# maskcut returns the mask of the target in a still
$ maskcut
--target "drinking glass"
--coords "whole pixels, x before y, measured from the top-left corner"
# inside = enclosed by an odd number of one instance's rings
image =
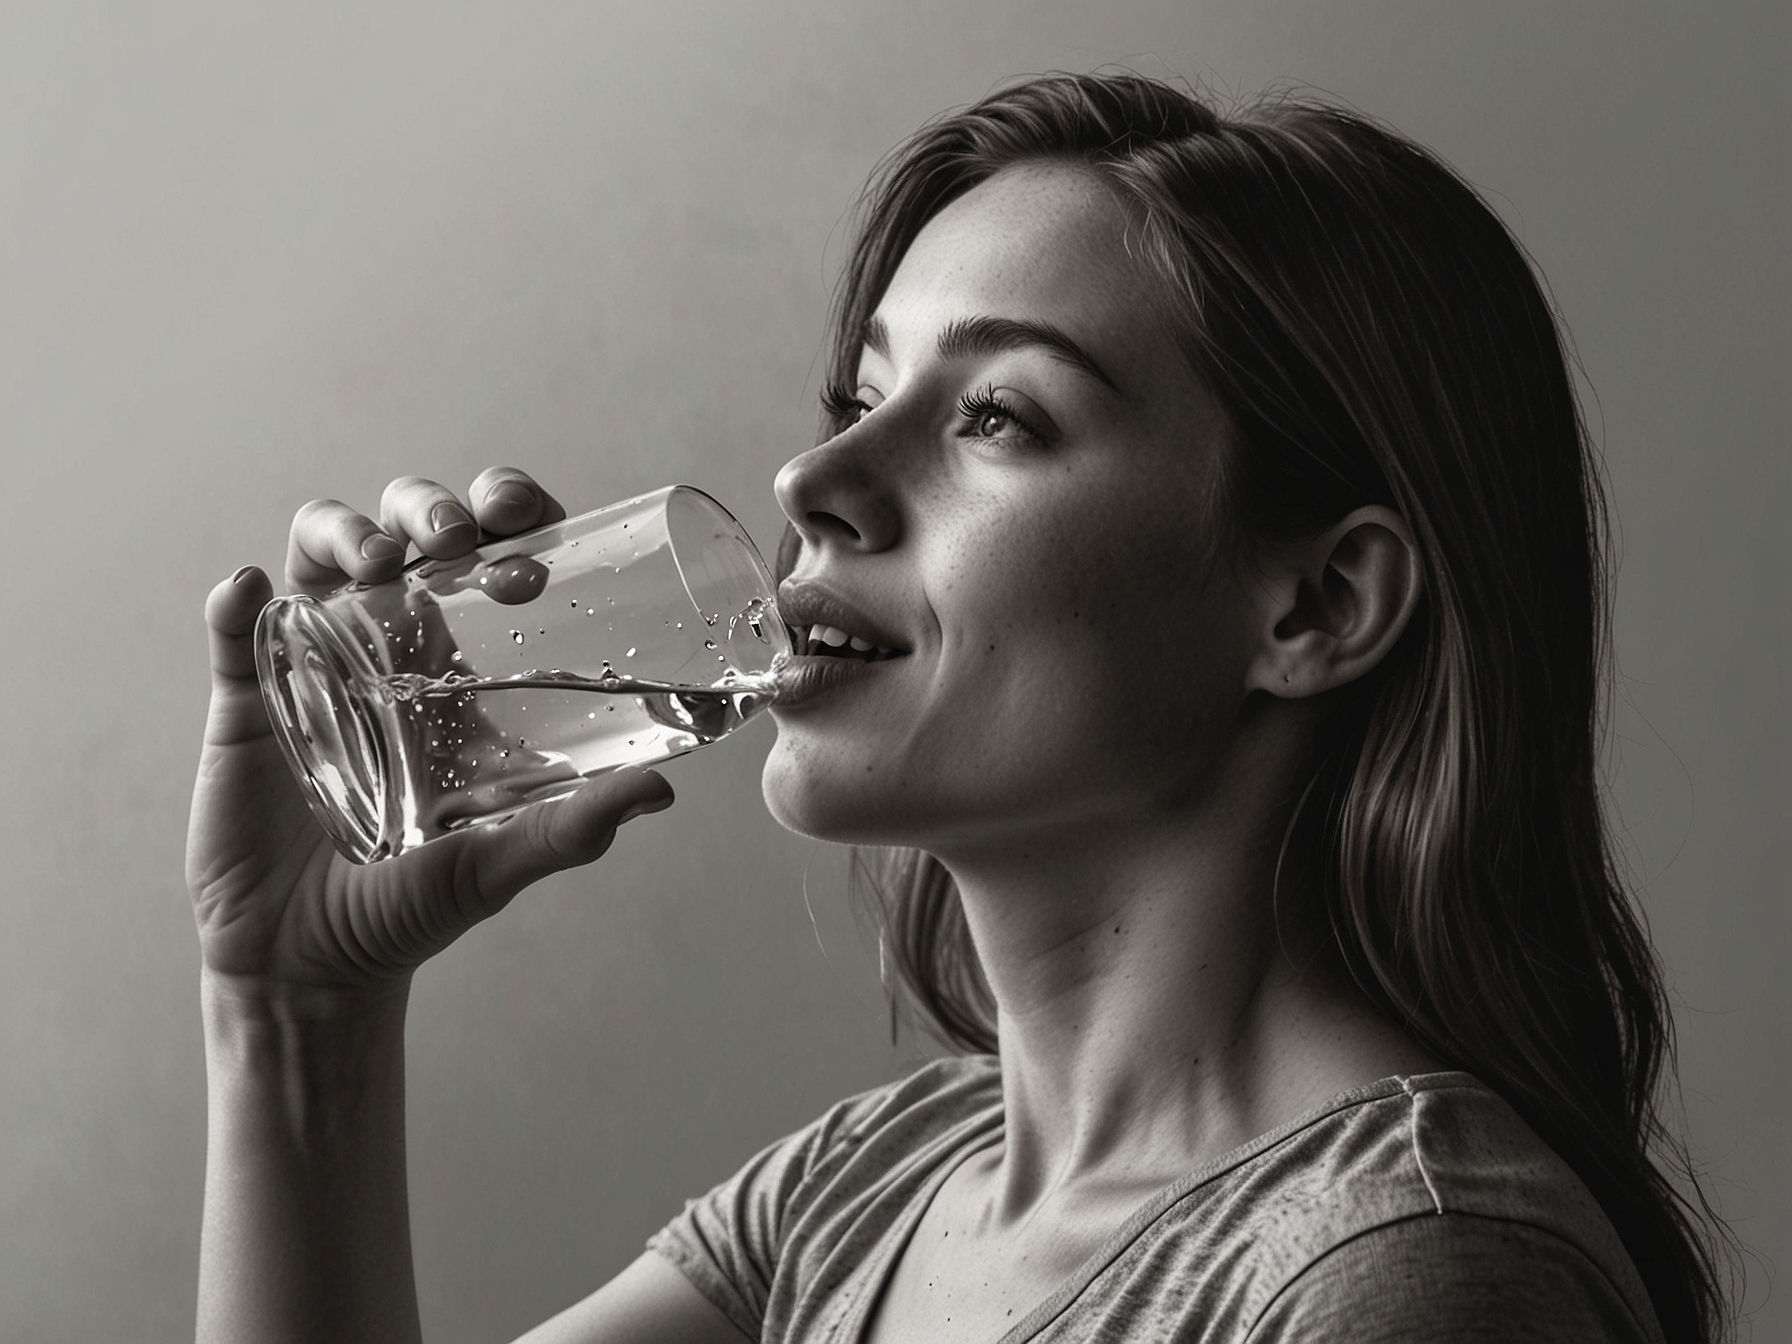
[[[662,761],[723,738],[772,702],[776,660],[790,652],[788,631],[776,614],[773,577],[741,525],[710,495],[678,484],[481,547],[457,560],[419,560],[388,583],[348,585],[321,599],[300,595],[274,599],[261,613],[254,637],[258,677],[277,737],[322,827],[346,857],[362,863],[393,856],[457,829],[501,820],[532,802],[565,795],[601,771]]]

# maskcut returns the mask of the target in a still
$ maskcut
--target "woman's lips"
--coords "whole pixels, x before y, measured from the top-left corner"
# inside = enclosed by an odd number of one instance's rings
[[[803,704],[843,684],[881,675],[883,670],[902,660],[903,655],[869,662],[860,659],[828,656],[793,654],[780,660],[776,674],[776,694],[771,707],[774,712]]]
[[[792,630],[794,647],[800,651],[807,649],[810,635],[830,628],[850,638],[856,636],[863,642],[888,653],[900,654],[908,650],[908,644],[892,630],[884,628],[868,614],[816,581],[787,578],[778,589],[778,610],[780,617]]]

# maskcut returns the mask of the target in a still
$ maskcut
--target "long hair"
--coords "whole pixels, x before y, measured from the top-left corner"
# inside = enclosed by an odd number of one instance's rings
[[[1660,1088],[1672,1064],[1671,1018],[1649,939],[1618,877],[1601,809],[1595,765],[1606,652],[1606,536],[1601,489],[1554,312],[1523,250],[1469,185],[1425,149],[1354,112],[1282,97],[1224,116],[1182,90],[1134,75],[1053,75],[1023,82],[931,123],[880,165],[861,203],[861,224],[835,302],[830,377],[853,384],[865,325],[911,241],[938,210],[1003,167],[1032,160],[1080,164],[1107,184],[1130,217],[1128,245],[1154,270],[1191,364],[1230,415],[1236,446],[1224,464],[1222,502],[1232,526],[1272,537],[1312,534],[1366,503],[1386,504],[1407,519],[1416,543],[1426,596],[1407,631],[1376,673],[1340,697],[1288,842],[1310,872],[1338,959],[1372,1001],[1435,1055],[1491,1085],[1574,1170],[1604,1208],[1642,1274],[1669,1340],[1713,1340],[1725,1329],[1709,1207],[1683,1198],[1655,1158],[1691,1180],[1684,1151],[1661,1118]],[[881,851],[858,861],[879,929],[880,960],[909,1007],[950,1044],[996,1050],[994,1010],[949,873],[918,851]]]

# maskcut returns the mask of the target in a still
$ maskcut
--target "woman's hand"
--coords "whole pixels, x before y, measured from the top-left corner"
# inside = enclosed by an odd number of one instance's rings
[[[213,691],[190,823],[187,865],[206,969],[233,982],[271,990],[376,996],[404,982],[415,967],[544,875],[598,858],[624,820],[670,805],[671,787],[653,771],[626,771],[600,777],[566,799],[531,807],[504,824],[469,829],[390,860],[362,867],[342,859],[319,828],[272,734],[256,679],[252,647],[254,620],[273,592],[265,574],[250,566],[214,589],[207,602]],[[377,582],[397,576],[409,545],[438,560],[465,554],[484,536],[506,536],[565,516],[564,508],[521,471],[494,467],[475,479],[465,504],[439,484],[412,476],[393,481],[382,497],[379,523],[332,499],[305,505],[293,520],[286,580],[296,590],[321,595],[352,579]]]

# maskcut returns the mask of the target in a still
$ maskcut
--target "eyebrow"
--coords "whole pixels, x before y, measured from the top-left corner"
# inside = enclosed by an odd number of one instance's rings
[[[1060,363],[1082,372],[1117,393],[1118,385],[1084,349],[1059,328],[1050,323],[989,316],[956,319],[941,332],[936,349],[942,360],[991,355],[1029,348],[1042,348]],[[886,359],[891,354],[887,325],[875,314],[866,320],[862,333],[862,345]]]

